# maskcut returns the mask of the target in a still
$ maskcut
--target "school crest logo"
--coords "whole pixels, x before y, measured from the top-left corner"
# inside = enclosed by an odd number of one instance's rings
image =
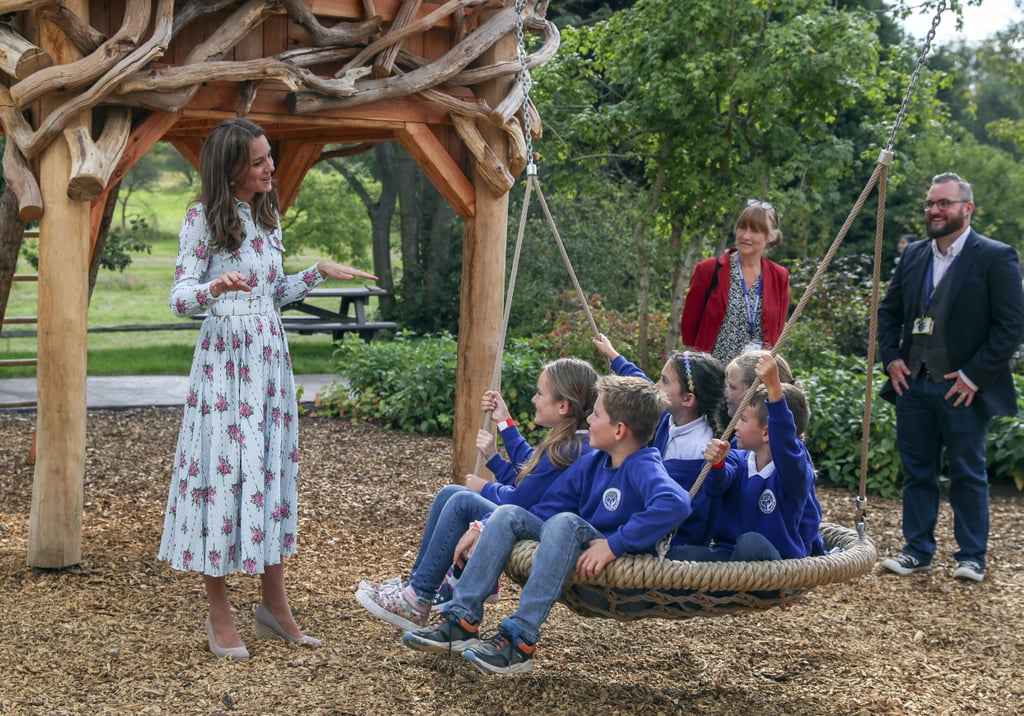
[[[603,494],[602,499],[602,503],[605,509],[611,512],[613,512],[617,510],[621,503],[621,491],[617,488],[608,488]]]
[[[773,492],[769,489],[765,489],[761,494],[758,502],[759,510],[764,514],[770,514],[774,512],[777,506],[777,499]]]

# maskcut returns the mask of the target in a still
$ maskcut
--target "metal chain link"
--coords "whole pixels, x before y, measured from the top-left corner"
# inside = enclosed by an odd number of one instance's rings
[[[528,0],[516,0],[515,5],[517,11],[516,16],[516,23],[518,47],[517,55],[520,65],[520,75],[519,79],[523,95],[522,111],[523,115],[523,128],[527,159],[527,176],[536,175],[536,167],[534,161],[534,151],[532,141],[532,131],[529,107],[529,95],[532,83],[527,63],[527,55],[525,45],[525,35],[523,17]]]
[[[892,128],[886,148],[889,152],[893,151],[895,140],[899,130],[903,122],[912,96],[929,51],[939,25],[941,16],[946,8],[946,0],[939,0],[931,26],[927,34],[915,67],[911,75],[910,81],[896,119]]]

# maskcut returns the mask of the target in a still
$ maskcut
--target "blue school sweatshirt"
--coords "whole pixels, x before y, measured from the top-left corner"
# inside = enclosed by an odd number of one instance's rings
[[[666,471],[686,492],[690,491],[704,466],[703,452],[714,433],[703,417],[700,422],[709,429],[703,431],[697,430],[692,435],[676,439],[693,441],[692,445],[686,446],[685,451],[694,454],[694,458],[682,459],[666,459],[665,455],[671,435],[672,416],[665,411],[656,430],[652,445],[661,454]],[[703,484],[701,489],[691,497],[691,513],[679,527],[672,541],[672,545],[708,545],[712,537],[714,525],[721,507],[720,499],[710,494]],[[612,362],[610,367],[617,375],[640,377],[655,382],[638,367],[619,354]]]
[[[486,466],[495,475],[496,481],[487,483],[482,489],[480,495],[497,505],[512,504],[528,509],[535,505],[554,480],[562,473],[563,469],[552,463],[547,454],[541,457],[534,470],[517,485],[515,483],[519,470],[534,454],[535,448],[529,445],[513,424],[501,430],[502,441],[510,459],[506,461],[502,456],[496,455],[486,462]],[[582,455],[592,451],[589,445],[589,432],[581,431],[576,434],[580,439],[579,445],[562,445],[566,458],[573,462]]]
[[[822,513],[819,501],[817,497],[814,484],[812,484],[810,493],[801,516],[800,531],[806,547],[808,556],[820,556],[825,554],[824,542],[820,532]],[[733,451],[738,450],[735,436],[730,440]],[[812,462],[812,471],[814,470]]]
[[[690,497],[667,473],[656,449],[641,448],[626,458],[618,468],[609,467],[610,457],[602,451],[595,450],[581,457],[554,482],[541,500],[531,511],[543,520],[561,512],[571,512],[579,515],[605,536],[611,550],[617,557],[627,553],[651,552],[659,539],[676,529],[690,513]]]
[[[737,450],[736,473],[722,499],[722,509],[715,528],[715,547],[732,551],[738,536],[746,532],[758,532],[769,540],[779,551],[782,558],[800,558],[808,556],[808,546],[801,531],[803,516],[815,479],[812,463],[803,442],[797,439],[793,416],[785,400],[768,401],[768,431],[773,460],[758,473],[753,451]]]

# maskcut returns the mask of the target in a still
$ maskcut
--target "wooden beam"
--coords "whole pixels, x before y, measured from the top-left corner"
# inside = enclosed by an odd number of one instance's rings
[[[476,214],[476,191],[474,187],[455,161],[427,125],[419,123],[409,123],[395,133],[403,146],[416,161],[433,184],[460,216],[471,217]]]
[[[499,345],[503,312],[508,210],[508,193],[496,194],[479,171],[476,163],[471,160],[471,171],[476,191],[476,213],[464,221],[463,259],[457,356],[456,397],[453,432],[453,481],[461,483],[463,476],[474,471],[478,454],[475,439],[482,422],[479,399],[481,395],[492,387],[496,359],[503,347]],[[517,49],[515,33],[504,36],[479,59],[482,64],[492,64],[515,56]],[[480,86],[479,93],[493,107],[508,93],[513,79],[501,77]],[[479,129],[496,156],[507,156],[507,134],[483,122]]]
[[[52,65],[52,59],[48,53],[28,41],[8,26],[0,23],[0,69],[10,76],[20,80],[42,69]]]
[[[86,430],[86,384],[89,251],[89,204],[72,201],[67,195],[70,155],[62,140],[47,145],[40,155],[40,183],[45,209],[40,224],[38,285],[37,446],[29,524],[28,565],[39,568],[61,568],[81,562]],[[53,56],[55,63],[65,63],[79,59],[70,42],[53,26],[40,21],[39,45]],[[82,18],[88,18],[88,3],[84,0],[66,0],[66,6]],[[57,98],[45,98],[40,105],[44,117],[61,109]],[[89,123],[90,111],[67,117],[67,126]]]
[[[99,139],[94,142],[89,131],[84,126],[70,127],[65,130],[65,137],[71,157],[71,176],[68,185],[68,196],[75,201],[90,201],[103,193],[114,170],[126,150],[131,130],[131,110],[123,107],[113,107],[108,110],[106,119]]]
[[[279,158],[279,162],[276,168],[274,176],[279,188],[280,210],[282,214],[294,203],[300,190],[302,180],[308,171],[317,161],[324,145],[311,143],[307,140],[287,140],[279,143],[275,153]]]
[[[9,139],[5,144],[3,160],[4,179],[17,196],[19,205],[19,218],[26,223],[39,220],[43,213],[43,199],[36,176],[34,171],[14,141]]]
[[[324,17],[344,19],[369,19],[364,8],[363,0],[313,0],[308,3],[313,14],[319,17]],[[393,22],[398,15],[403,4],[403,0],[374,0],[373,5],[374,13],[385,22]],[[442,4],[435,2],[423,2],[416,17],[422,17],[436,10]],[[449,28],[453,27],[453,21],[449,17],[439,21],[436,27]]]

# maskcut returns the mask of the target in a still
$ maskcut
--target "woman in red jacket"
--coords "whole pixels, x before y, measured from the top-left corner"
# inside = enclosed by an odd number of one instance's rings
[[[711,353],[725,365],[743,351],[755,348],[772,348],[779,337],[788,314],[789,300],[789,275],[787,269],[763,256],[765,251],[781,242],[782,237],[775,208],[768,202],[750,200],[737,219],[735,229],[736,245],[724,254],[698,263],[691,278],[680,323],[683,344],[689,348]]]

